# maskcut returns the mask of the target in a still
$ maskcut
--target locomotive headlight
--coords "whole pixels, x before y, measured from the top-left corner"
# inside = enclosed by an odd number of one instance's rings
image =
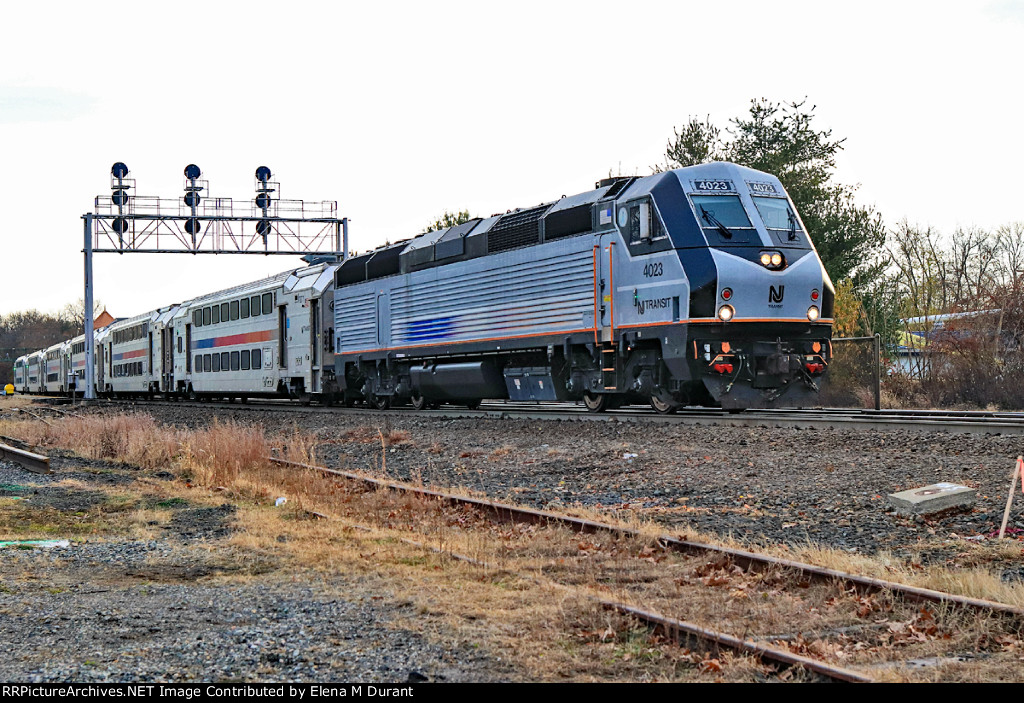
[[[772,255],[768,252],[762,252],[760,255],[760,261],[763,266],[767,267],[771,265],[772,261]]]
[[[781,266],[783,259],[781,254],[775,251],[770,258],[772,267],[777,267]]]
[[[732,306],[728,305],[724,305],[719,308],[718,313],[718,317],[721,321],[726,322],[730,321],[734,316],[734,310]]]
[[[813,305],[808,308],[807,314],[807,318],[811,321],[816,321],[819,317],[820,312],[818,306]]]

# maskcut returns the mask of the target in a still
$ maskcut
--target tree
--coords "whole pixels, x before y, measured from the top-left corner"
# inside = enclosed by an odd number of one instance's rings
[[[84,299],[79,298],[76,302],[66,304],[58,314],[58,318],[74,329],[73,337],[84,333],[85,319],[85,306]],[[98,300],[94,302],[93,311],[93,319],[100,315],[105,308],[103,304]]]
[[[430,232],[449,228],[466,222],[475,218],[469,214],[469,210],[463,210],[453,213],[446,211],[426,228],[425,232]]]
[[[684,167],[716,160],[729,161],[770,173],[778,177],[793,200],[827,270],[834,281],[850,278],[858,292],[878,278],[884,266],[880,257],[887,236],[880,215],[872,207],[858,205],[854,198],[856,187],[833,182],[837,155],[846,139],[834,139],[831,130],[818,130],[812,125],[815,107],[805,108],[806,102],[774,103],[762,98],[751,101],[749,116],[730,119],[729,139],[723,139],[719,130],[710,120],[693,118],[667,142],[664,169]]]

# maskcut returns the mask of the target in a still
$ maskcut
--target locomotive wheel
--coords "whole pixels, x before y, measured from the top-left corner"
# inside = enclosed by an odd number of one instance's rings
[[[595,394],[585,393],[583,397],[584,404],[589,412],[597,413],[604,412],[608,407],[609,403],[607,394]]]
[[[371,397],[370,405],[377,410],[388,410],[391,406],[391,397],[382,395],[380,396],[375,395]]]
[[[650,398],[650,404],[653,409],[660,414],[674,414],[679,407],[674,402],[668,401],[657,395],[652,395]]]
[[[411,396],[410,401],[411,407],[416,411],[421,411],[428,408],[429,404],[427,400],[424,396],[418,394]]]

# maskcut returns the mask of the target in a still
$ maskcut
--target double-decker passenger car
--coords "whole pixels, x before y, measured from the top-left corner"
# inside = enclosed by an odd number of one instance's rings
[[[182,304],[174,315],[173,328],[176,341],[174,356],[175,391],[191,398],[214,397],[289,396],[308,402],[314,398],[330,400],[333,389],[333,356],[328,355],[331,338],[332,295],[335,265],[321,264],[286,272],[263,280],[211,294]]]

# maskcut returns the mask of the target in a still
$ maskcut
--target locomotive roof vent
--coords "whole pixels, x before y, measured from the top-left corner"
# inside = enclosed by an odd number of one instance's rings
[[[631,183],[636,180],[636,176],[614,176],[599,180],[595,185],[596,188],[610,187],[609,191],[605,194],[604,198],[614,197],[620,193]]]

